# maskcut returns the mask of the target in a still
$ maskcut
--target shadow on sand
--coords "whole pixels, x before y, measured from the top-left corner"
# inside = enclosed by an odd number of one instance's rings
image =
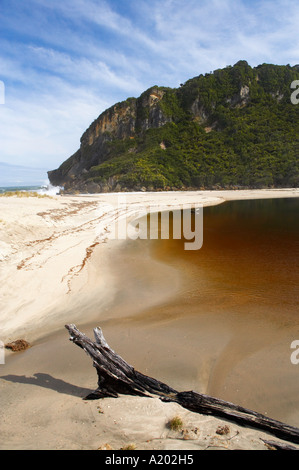
[[[91,393],[93,391],[90,389],[84,388],[73,385],[64,381],[60,379],[57,379],[48,374],[42,373],[37,373],[30,377],[14,375],[1,376],[0,379],[15,383],[27,384],[32,385],[36,385],[44,388],[51,389],[59,393],[61,393],[82,398]]]

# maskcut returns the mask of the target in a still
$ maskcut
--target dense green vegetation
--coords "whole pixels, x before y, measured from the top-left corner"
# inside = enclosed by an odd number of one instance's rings
[[[112,181],[123,189],[137,189],[141,187],[148,189],[218,188],[241,187],[259,188],[276,187],[299,187],[299,106],[291,103],[291,83],[299,78],[298,66],[279,66],[264,64],[252,69],[245,61],[240,61],[236,65],[191,79],[177,89],[163,88],[165,94],[159,104],[162,114],[172,121],[160,127],[137,132],[134,138],[112,140],[109,144],[109,158],[100,164],[91,168],[84,177],[86,182],[92,181],[102,185]],[[139,115],[141,120],[147,116],[148,109],[141,106],[141,99],[139,103]]]

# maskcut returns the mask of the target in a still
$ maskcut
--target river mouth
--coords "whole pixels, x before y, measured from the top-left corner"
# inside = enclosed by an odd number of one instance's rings
[[[101,303],[102,290],[95,290],[84,311],[77,326],[91,338],[93,327],[100,326],[109,345],[138,371],[162,381],[178,391],[192,390],[235,403],[299,428],[299,366],[291,362],[292,342],[299,339],[299,244],[298,199],[232,201],[203,209],[203,245],[200,250],[188,251],[184,249],[185,240],[129,240],[120,247],[111,240],[109,259],[115,294],[104,308]],[[97,378],[87,358],[69,344],[65,328],[53,333],[23,355],[11,357],[5,373],[24,374],[24,361],[32,362],[33,371],[39,370],[40,365],[55,377],[73,361],[72,371],[84,387],[95,387]],[[91,278],[93,271],[101,273],[105,260],[99,250],[93,254],[89,267]],[[70,311],[69,318],[73,323],[73,315]]]
[[[294,199],[232,201],[216,206],[204,208],[204,232],[202,249],[195,251],[184,250],[184,240],[143,240],[131,241],[126,247],[127,262],[123,271],[118,273],[122,287],[119,300],[109,311],[110,318],[101,323],[112,343],[123,356],[138,370],[162,380],[178,390],[194,390],[238,404],[299,427],[299,367],[291,363],[291,343],[299,338],[299,245],[298,200]],[[134,274],[135,280],[128,291],[127,280],[130,272]],[[145,265],[137,261],[144,252],[149,255]],[[162,295],[149,305],[148,300],[155,297],[155,289]]]
[[[39,328],[39,323],[32,325],[41,332],[29,349],[21,353],[6,353],[6,362],[1,371],[2,407],[4,434],[11,437],[2,444],[14,448],[49,447],[62,448],[73,447],[78,441],[78,448],[82,448],[82,437],[88,447],[99,444],[94,422],[103,417],[97,410],[103,405],[99,401],[93,409],[97,417],[90,415],[91,407],[80,400],[96,387],[98,377],[89,357],[71,343],[64,325],[75,322],[79,329],[92,338],[94,326],[100,326],[109,345],[129,363],[141,372],[157,379],[180,391],[192,390],[212,395],[256,411],[299,428],[299,366],[291,363],[291,343],[299,338],[298,301],[298,278],[299,240],[298,217],[299,202],[297,198],[230,202],[204,208],[204,233],[202,249],[193,252],[184,250],[184,240],[130,240],[121,242],[110,240],[105,247],[101,245],[95,249],[78,281],[73,283],[70,304],[62,304],[56,315],[58,326],[49,322],[49,328]],[[121,398],[118,417],[120,424],[125,413],[137,417],[134,401],[127,404]],[[102,442],[108,442],[105,427],[100,419],[98,431],[103,430]],[[216,427],[208,431],[204,420],[200,430],[214,436]],[[113,437],[118,428],[113,421],[111,430]],[[139,421],[133,422],[139,430]],[[131,424],[124,431],[133,429]]]

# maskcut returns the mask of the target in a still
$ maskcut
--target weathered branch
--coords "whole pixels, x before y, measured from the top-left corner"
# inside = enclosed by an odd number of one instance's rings
[[[261,439],[264,443],[270,450],[285,451],[290,451],[288,450],[297,451],[298,449],[298,448],[279,442],[270,441],[262,439]]]
[[[234,404],[212,397],[191,391],[187,392],[178,392],[167,385],[153,378],[147,376],[137,371],[112,350],[107,343],[100,328],[94,328],[95,342],[91,340],[77,329],[75,325],[65,325],[70,334],[70,340],[83,349],[92,359],[98,375],[98,388],[85,399],[97,399],[107,397],[116,397],[120,394],[154,397],[158,395],[163,402],[174,402],[191,411],[228,420],[244,426],[249,426],[271,434],[281,439],[295,443],[299,443],[299,429],[267,417],[261,414]]]

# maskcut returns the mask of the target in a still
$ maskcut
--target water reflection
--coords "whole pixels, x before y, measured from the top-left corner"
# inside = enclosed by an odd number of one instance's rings
[[[153,344],[149,353],[154,363],[155,373],[163,371],[163,379],[167,375],[174,387],[188,387],[249,407],[299,426],[299,370],[290,361],[290,346],[292,341],[299,338],[299,268],[299,222],[298,215],[299,203],[297,199],[272,199],[274,200],[235,201],[204,209],[204,242],[201,250],[189,252],[183,249],[184,240],[153,240],[149,242],[152,256],[183,272],[183,280],[179,293],[174,292],[173,300],[157,307],[145,310],[135,317],[136,324],[147,325],[147,337]],[[160,359],[167,356],[167,364]]]

